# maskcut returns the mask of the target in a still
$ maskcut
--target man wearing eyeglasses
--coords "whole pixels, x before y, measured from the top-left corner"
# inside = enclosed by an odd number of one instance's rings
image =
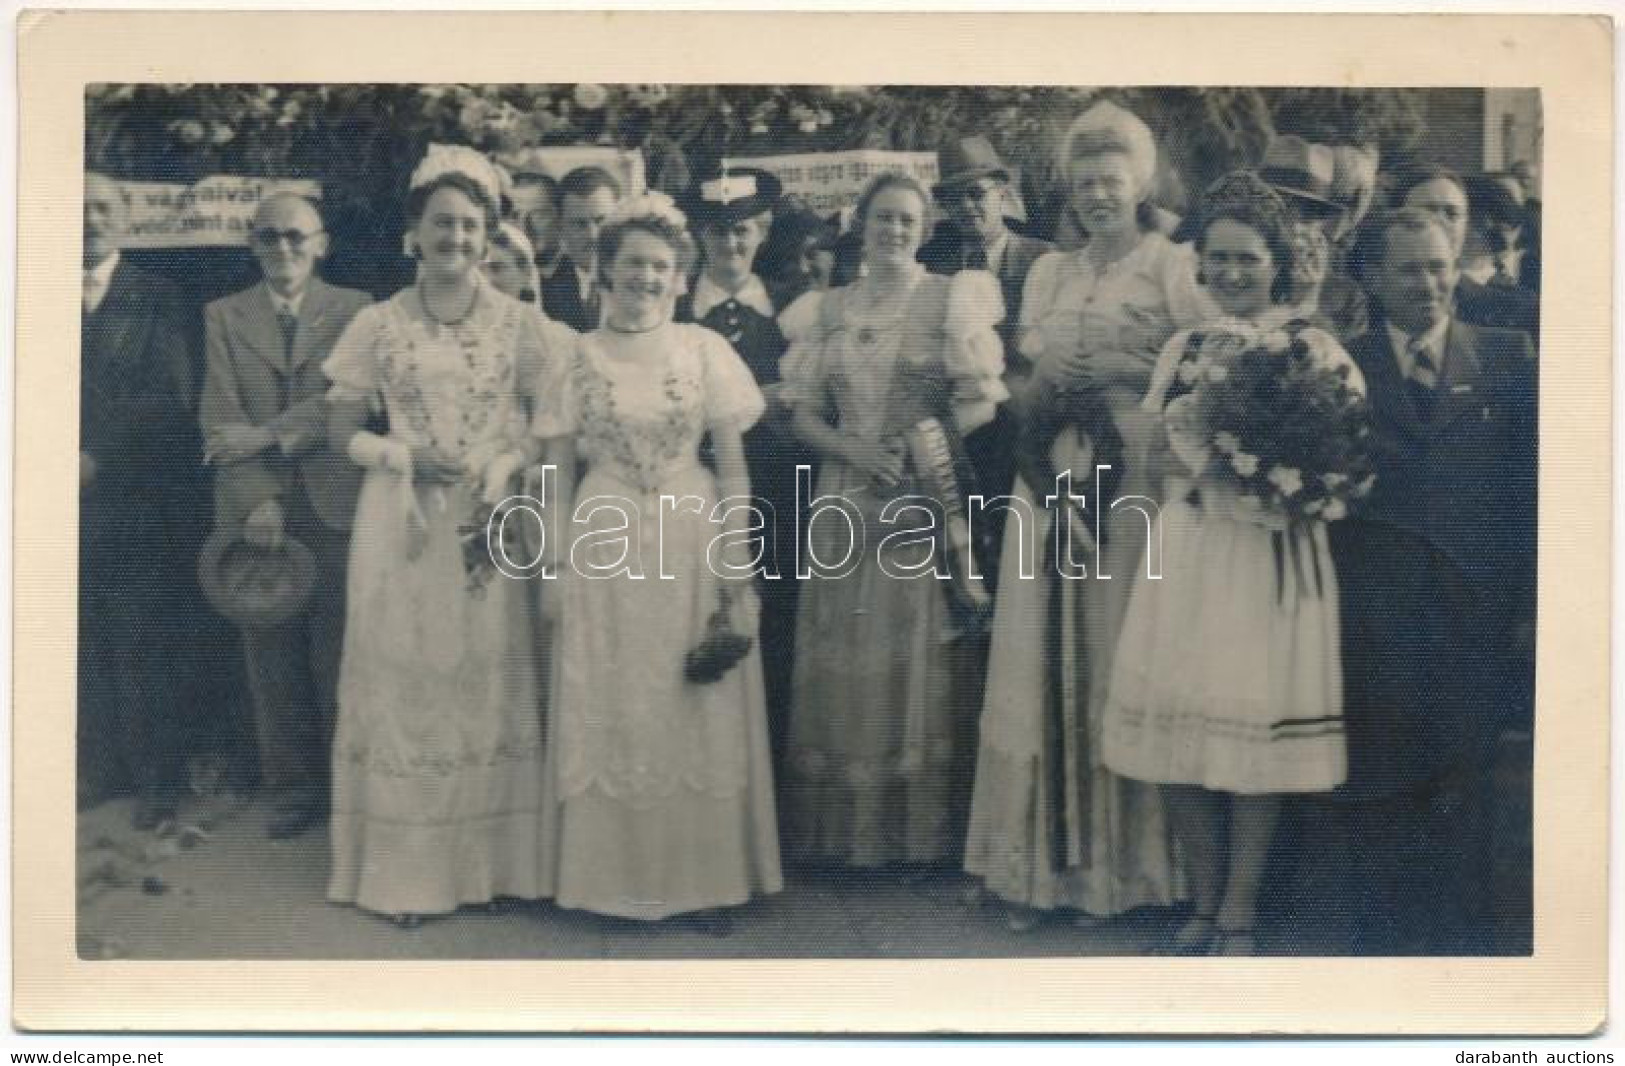
[[[1022,376],[1027,365],[1017,352],[1014,343],[1026,278],[1034,262],[1054,247],[1048,243],[1010,231],[1006,216],[1012,205],[1011,173],[986,137],[974,136],[954,141],[939,152],[940,180],[932,190],[946,217],[919,253],[919,260],[933,273],[950,275],[966,269],[988,269],[999,281],[1006,314],[997,329],[1005,345],[1007,377]],[[1014,420],[1004,406],[992,422],[966,437],[966,449],[977,475],[977,489],[987,500],[1010,493],[1014,475]],[[979,516],[978,535],[982,570],[991,576],[997,571],[1004,510],[992,507]]]
[[[288,538],[306,545],[317,562],[316,592],[303,615],[280,627],[243,629],[242,637],[260,755],[262,782],[277,798],[267,833],[274,838],[295,836],[319,822],[325,812],[325,778],[343,632],[345,566],[360,469],[327,447],[326,380],[321,366],[351,319],[372,300],[364,293],[328,285],[315,276],[315,267],[328,251],[328,239],[315,204],[295,194],[274,194],[260,204],[250,234],[250,249],[262,272],[263,282],[212,303],[205,309],[206,378],[200,409],[207,461],[215,467],[215,525],[264,550],[278,550]]]

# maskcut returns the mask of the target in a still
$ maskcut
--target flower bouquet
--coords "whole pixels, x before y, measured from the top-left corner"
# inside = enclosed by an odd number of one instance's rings
[[[1341,520],[1375,483],[1368,409],[1362,391],[1351,381],[1354,365],[1346,359],[1326,359],[1305,333],[1279,330],[1251,339],[1215,335],[1207,345],[1199,333],[1191,339],[1205,348],[1200,356],[1181,363],[1178,382],[1190,391],[1167,407],[1170,441],[1175,451],[1193,469],[1233,484],[1242,507],[1285,522]]]
[[[738,631],[734,626],[732,593],[727,584],[718,585],[718,605],[709,617],[704,635],[700,642],[686,654],[684,667],[686,680],[695,684],[711,684],[721,679],[748,654],[753,644],[753,638]]]
[[[467,590],[474,599],[483,599],[493,578],[502,574],[495,557],[499,548],[495,541],[500,538],[500,549],[508,560],[523,560],[527,558],[521,530],[525,523],[499,511],[490,502],[478,501],[466,521],[457,526]],[[497,539],[491,536],[493,525],[499,531]]]

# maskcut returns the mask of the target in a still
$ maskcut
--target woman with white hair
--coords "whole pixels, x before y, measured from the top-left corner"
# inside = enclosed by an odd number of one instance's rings
[[[1034,927],[1048,910],[1067,907],[1088,921],[1175,900],[1176,881],[1163,805],[1155,788],[1111,774],[1102,763],[1098,738],[1110,663],[1135,568],[1156,539],[1155,506],[1141,468],[1152,428],[1138,408],[1161,346],[1176,329],[1203,321],[1210,305],[1196,283],[1193,255],[1156,231],[1149,203],[1158,149],[1141,119],[1107,100],[1079,115],[1061,142],[1058,163],[1068,182],[1071,207],[1089,234],[1079,250],[1049,254],[1035,262],[1024,290],[1018,350],[1032,362],[1032,376],[1014,400],[1023,429],[1015,494],[1030,505],[1039,521],[1004,541],[965,867],[1006,903],[1006,924],[1019,931]],[[1063,553],[1084,566],[1060,576],[1056,539]],[[1068,492],[1086,497],[1082,508],[1063,500]],[[1058,475],[1071,475],[1070,490],[1058,483]],[[1063,499],[1046,511],[1045,496]]]

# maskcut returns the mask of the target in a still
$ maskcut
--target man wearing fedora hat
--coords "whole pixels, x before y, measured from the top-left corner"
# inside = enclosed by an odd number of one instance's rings
[[[782,753],[793,668],[796,599],[795,568],[795,468],[812,460],[789,427],[789,411],[775,396],[780,379],[779,364],[788,346],[776,316],[796,293],[766,281],[755,270],[755,260],[767,237],[783,187],[777,176],[759,168],[733,167],[695,183],[680,202],[701,247],[701,266],[687,293],[678,299],[677,320],[696,322],[724,336],[747,365],[769,401],[769,412],[744,438],[753,495],[772,506],[764,564],[779,577],[762,583],[761,649],[775,764]]]
[[[1346,210],[1334,198],[1338,167],[1337,151],[1328,145],[1312,143],[1297,135],[1282,135],[1269,142],[1257,174],[1278,193],[1297,218],[1294,233],[1294,279],[1297,285],[1299,316],[1316,323],[1345,343],[1365,330],[1367,318],[1363,289],[1337,263],[1336,241],[1345,233]]]
[[[329,248],[321,217],[312,201],[282,193],[261,203],[250,233],[250,248],[264,276],[259,284],[209,304],[205,312],[207,372],[200,410],[207,460],[215,466],[215,532],[273,552],[291,539],[308,548],[316,563],[315,591],[303,612],[277,625],[243,625],[242,638],[264,784],[279,795],[268,831],[273,838],[298,835],[319,821],[325,809],[325,782],[344,623],[344,592],[348,539],[359,483],[357,468],[327,447],[324,359],[355,314],[373,301],[365,293],[326,285],[313,270]]]
[[[1049,243],[1011,231],[1005,212],[1011,205],[1011,172],[985,136],[969,136],[949,142],[939,153],[939,179],[932,193],[947,216],[921,250],[918,258],[933,273],[950,275],[965,269],[986,269],[998,278],[1006,314],[997,328],[1005,346],[1006,366],[1018,369],[1027,365],[1015,350],[1015,334],[1020,321],[1022,295],[1030,268],[1043,255],[1055,249]],[[976,472],[978,490],[989,499],[1009,493],[1013,484],[1015,427],[1012,414],[1002,404],[993,421],[966,437],[966,452]],[[982,569],[989,574],[997,573],[1004,511],[992,507],[980,516]]]
[[[1011,204],[1011,172],[985,137],[971,136],[951,142],[939,152],[940,179],[933,187],[933,195],[947,216],[918,254],[920,259],[933,273],[952,274],[962,269],[987,269],[999,279],[1007,313],[1001,328],[1007,340],[1019,318],[1022,289],[1032,264],[1054,246],[1011,231],[1006,213]]]

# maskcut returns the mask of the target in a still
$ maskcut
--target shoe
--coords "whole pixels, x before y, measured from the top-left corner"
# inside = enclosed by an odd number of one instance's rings
[[[683,925],[692,931],[719,939],[731,936],[734,930],[734,918],[727,910],[718,909],[697,912],[684,916],[681,921]]]
[[[1007,931],[1018,934],[1030,933],[1042,924],[1045,916],[1043,912],[1035,908],[1012,904],[1007,904],[1004,909],[1003,924]]]
[[[1096,930],[1104,927],[1111,922],[1109,918],[1078,909],[1071,913],[1069,920],[1073,928],[1088,931]]]
[[[306,803],[284,807],[278,810],[267,825],[267,836],[271,839],[288,839],[301,835],[321,823],[325,816],[325,809],[318,803]]]
[[[143,793],[138,800],[131,822],[133,828],[140,831],[150,831],[158,828],[166,822],[174,821],[178,812],[178,802],[173,796],[159,793]]]
[[[1251,957],[1257,954],[1254,932],[1252,928],[1228,928],[1221,926],[1215,926],[1207,954],[1211,956],[1230,957]]]
[[[1187,957],[1213,954],[1216,937],[1215,916],[1198,914],[1189,919],[1163,943],[1154,949],[1152,954],[1163,957]]]

